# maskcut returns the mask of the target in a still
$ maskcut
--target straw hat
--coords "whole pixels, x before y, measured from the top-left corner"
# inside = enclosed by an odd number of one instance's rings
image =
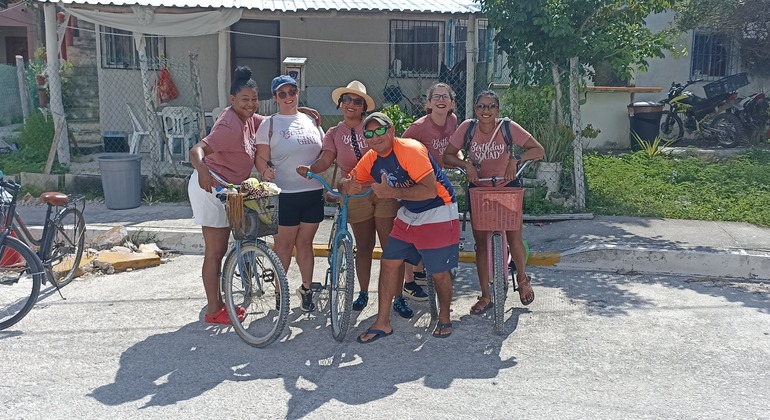
[[[331,95],[333,103],[336,105],[342,95],[348,93],[356,95],[362,97],[366,102],[367,106],[367,110],[373,110],[375,107],[375,102],[367,93],[366,87],[360,82],[356,80],[354,80],[345,87],[341,87],[334,90]]]

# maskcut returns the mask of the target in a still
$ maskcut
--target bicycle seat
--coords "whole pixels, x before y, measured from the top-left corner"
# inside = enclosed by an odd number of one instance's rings
[[[46,192],[40,195],[39,202],[56,206],[63,206],[69,203],[69,197],[65,194],[58,192]]]

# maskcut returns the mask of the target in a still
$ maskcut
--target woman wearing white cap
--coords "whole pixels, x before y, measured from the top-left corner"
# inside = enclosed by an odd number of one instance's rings
[[[304,177],[308,171],[315,173],[325,172],[336,161],[341,171],[341,177],[345,177],[369,149],[367,142],[363,135],[363,120],[367,112],[375,108],[374,100],[367,94],[366,88],[361,82],[354,80],[346,86],[335,89],[332,93],[332,100],[342,112],[343,120],[336,126],[328,130],[325,136],[320,156],[309,166],[301,165],[296,168],[297,172]],[[400,205],[395,199],[379,199],[373,193],[365,197],[351,198],[348,204],[348,219],[355,239],[357,251],[355,256],[356,272],[360,287],[358,298],[353,302],[353,310],[360,311],[367,305],[372,261],[372,253],[378,236],[383,247],[386,242],[393,225],[393,221]]]
[[[323,132],[318,124],[312,118],[298,111],[299,90],[296,80],[286,75],[282,75],[273,79],[271,86],[272,95],[280,111],[266,120],[261,124],[256,133],[257,153],[256,166],[263,179],[274,182],[281,190],[279,197],[279,228],[275,240],[274,249],[284,268],[288,271],[292,256],[292,252],[296,247],[296,261],[303,283],[297,290],[301,300],[301,311],[310,312],[315,309],[310,288],[313,276],[314,260],[313,239],[324,216],[323,186],[316,180],[310,180],[296,173],[295,168],[300,165],[306,165],[313,162],[321,151]]]

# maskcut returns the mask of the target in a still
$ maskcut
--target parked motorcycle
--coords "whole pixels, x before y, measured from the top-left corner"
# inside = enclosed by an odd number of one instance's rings
[[[756,92],[744,98],[738,98],[733,107],[730,111],[739,118],[743,125],[745,133],[752,144],[757,143],[755,139],[761,141],[766,140],[768,135],[768,127],[770,123],[770,102],[764,92]]]
[[[660,102],[669,108],[663,112],[660,127],[660,134],[664,140],[674,142],[683,138],[685,133],[694,133],[697,138],[715,138],[722,147],[736,147],[745,137],[743,125],[738,117],[725,111],[732,107],[738,95],[735,91],[722,89],[721,93],[714,89],[706,90],[712,93],[706,98],[702,98],[686,90],[687,87],[704,79],[689,80],[683,85],[679,83],[673,82],[666,98]],[[727,86],[731,85],[722,83],[720,78],[716,83]]]

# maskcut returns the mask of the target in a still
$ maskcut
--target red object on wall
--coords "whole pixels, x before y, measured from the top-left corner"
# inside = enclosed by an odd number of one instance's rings
[[[66,32],[70,29],[66,28],[68,29],[65,29],[65,36],[60,46],[60,56],[63,60],[67,60],[67,51],[66,46],[67,48],[66,37]],[[58,12],[57,15],[57,21],[59,25],[63,24],[66,16],[64,12]]]

